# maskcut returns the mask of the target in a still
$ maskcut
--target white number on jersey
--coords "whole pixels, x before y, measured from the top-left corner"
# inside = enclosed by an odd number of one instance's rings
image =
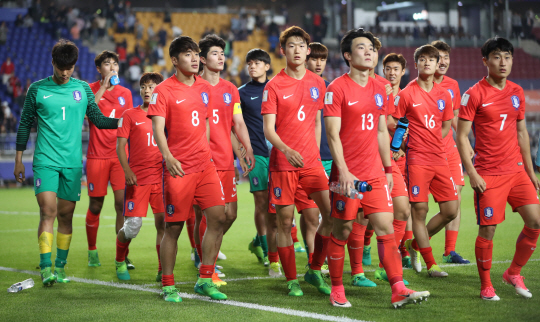
[[[198,111],[193,111],[192,114],[192,122],[193,126],[198,126],[200,122],[199,121],[198,115]]]

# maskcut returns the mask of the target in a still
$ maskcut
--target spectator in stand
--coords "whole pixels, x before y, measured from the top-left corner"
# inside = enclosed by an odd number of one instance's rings
[[[313,20],[312,13],[309,11],[307,11],[304,16],[303,19],[304,30],[309,34],[312,35],[313,33]]]
[[[526,24],[525,37],[528,39],[532,39],[532,30],[534,26],[535,19],[535,15],[534,12],[531,7],[526,13]]]
[[[18,14],[15,21],[15,27],[19,27],[23,26],[24,22],[23,16],[20,14]]]
[[[120,71],[121,73],[125,73],[127,65],[127,42],[125,38],[124,41],[120,43],[117,43],[117,45],[115,51],[118,54],[119,58],[119,65]]]
[[[0,26],[0,45],[4,46],[7,40],[8,30],[8,26],[7,28],[6,22],[2,22],[2,23]]]
[[[414,24],[412,32],[413,32],[413,35],[412,35],[414,39],[418,39],[420,36],[420,29],[417,22],[415,21],[414,20]]]
[[[155,32],[153,28],[153,23],[150,23],[149,28],[148,26],[147,33],[148,39],[152,39],[155,35]]]
[[[15,66],[13,62],[11,61],[11,57],[7,57],[5,62],[4,62],[0,68],[0,73],[2,76],[2,84],[7,85],[12,75],[14,75],[15,70]]]
[[[135,14],[131,11],[130,11],[126,18],[126,23],[127,31],[130,33],[134,33],[135,31],[135,27],[136,19]]]
[[[172,32],[173,38],[179,37],[183,34],[183,30],[178,26],[177,25],[173,25],[171,29],[172,29]]]
[[[125,33],[126,31],[125,18],[126,20],[124,13],[121,11],[120,11],[115,14],[115,16],[117,25],[116,30],[119,33]]]
[[[137,90],[139,87],[139,82],[142,72],[141,68],[139,64],[134,64],[130,66],[128,71],[129,73],[129,77],[130,81],[132,84],[133,89]]]
[[[167,67],[162,67],[161,71],[160,72],[161,74],[164,78],[165,79],[169,78],[169,74],[170,75],[166,68]]]
[[[111,2],[108,7],[105,14],[106,22],[106,29],[110,28],[113,24],[115,20],[115,7],[113,3]]]
[[[517,38],[522,37],[522,18],[520,14],[516,12],[514,12],[512,16],[512,37]]]
[[[27,28],[31,28],[33,25],[33,21],[32,17],[28,14],[24,17],[23,23],[23,27]]]
[[[10,79],[8,88],[8,92],[10,92],[15,102],[18,97],[22,94],[22,85],[20,79],[15,75],[13,75]]]
[[[162,46],[165,46],[167,41],[167,34],[166,30],[162,27],[161,27],[158,33],[159,40],[159,44]]]
[[[279,50],[278,46],[279,40],[277,33],[273,32],[269,35],[268,40],[270,46],[269,51],[269,52],[273,53]]]
[[[247,25],[246,23],[247,34],[250,35],[252,34],[254,29],[255,29],[256,19],[253,15],[249,14],[247,17]]]
[[[165,66],[166,64],[164,57],[164,53],[163,46],[160,44],[159,44],[154,52],[157,64],[160,66]]]
[[[31,14],[34,19],[38,19],[42,14],[41,2],[40,0],[36,0],[33,4],[29,9],[29,13]]]
[[[139,40],[141,40],[143,38],[144,30],[144,25],[137,20],[135,26],[136,39]]]
[[[4,132],[7,133],[13,133],[17,131],[17,123],[18,123],[17,119],[13,114],[10,109],[7,101],[2,102],[2,110],[4,117],[3,124]]]

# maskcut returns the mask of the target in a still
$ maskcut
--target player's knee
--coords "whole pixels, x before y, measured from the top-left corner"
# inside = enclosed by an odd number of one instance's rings
[[[57,214],[57,210],[56,207],[46,205],[40,207],[40,220],[42,221],[46,221],[55,220]]]
[[[89,206],[89,210],[94,214],[98,214],[101,212],[103,204],[103,201],[96,200],[91,198]]]
[[[135,238],[138,234],[142,226],[142,217],[126,217],[124,223],[124,225],[122,229],[124,230],[124,234],[127,239],[131,239]]]

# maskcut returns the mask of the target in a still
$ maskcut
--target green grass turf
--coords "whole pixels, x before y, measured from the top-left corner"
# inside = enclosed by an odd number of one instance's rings
[[[432,294],[428,302],[395,310],[390,304],[391,290],[387,283],[376,281],[377,288],[358,288],[345,285],[347,296],[353,307],[349,309],[331,307],[328,297],[320,294],[310,285],[299,279],[305,295],[301,298],[291,298],[286,295],[285,279],[271,279],[232,281],[221,289],[231,300],[349,318],[376,321],[414,320],[441,321],[472,320],[479,321],[510,320],[516,321],[537,320],[540,312],[540,256],[537,251],[522,271],[527,286],[533,293],[533,298],[528,300],[516,296],[512,287],[502,284],[501,276],[510,263],[492,264],[492,281],[502,301],[496,302],[481,301],[479,297],[479,281],[476,266],[454,267],[444,268],[451,275],[444,279],[429,279],[425,270],[419,274],[406,269],[403,276],[411,283],[410,289],[429,290]],[[186,298],[182,304],[165,303],[154,293],[74,282],[46,288],[42,286],[39,277],[22,273],[0,271],[0,320],[111,320],[115,319],[162,320],[177,318],[192,320],[215,318],[220,320],[283,321],[303,319],[283,314],[218,304]],[[39,272],[36,268],[39,261],[37,242],[38,208],[32,189],[0,190],[0,266]],[[105,200],[97,244],[102,267],[94,268],[87,267],[87,247],[84,218],[88,204],[88,198],[85,191],[75,211],[73,238],[66,268],[67,275],[96,280],[117,282],[114,263],[115,250],[114,211],[111,191]],[[246,248],[255,233],[253,218],[253,203],[248,184],[244,183],[238,186],[240,200],[238,218],[224,239],[222,249],[228,260],[218,262],[229,279],[267,276],[267,271]],[[155,248],[155,231],[152,220],[146,220],[138,237],[131,242],[129,255],[137,268],[131,272],[131,283],[157,289],[161,286],[154,281],[157,270],[157,256]],[[507,220],[498,228],[494,242],[493,262],[511,260],[515,249],[515,241],[523,226],[521,218],[507,207]],[[471,188],[467,185],[463,190],[462,221],[456,250],[474,263],[474,244],[477,232]],[[190,248],[185,230],[180,237],[175,276],[176,282],[188,282],[177,286],[179,291],[192,294],[197,272],[189,256]],[[8,295],[5,290],[12,284],[33,277],[36,287]],[[444,247],[444,231],[432,238],[432,246],[436,260],[441,264]],[[372,243],[373,266],[364,267],[367,277],[374,280],[373,271],[378,263],[375,236]],[[304,273],[307,260],[305,253],[297,253],[297,273]],[[430,215],[435,214],[439,207],[431,202]],[[351,270],[347,258],[344,270]],[[345,273],[344,282],[350,278]]]

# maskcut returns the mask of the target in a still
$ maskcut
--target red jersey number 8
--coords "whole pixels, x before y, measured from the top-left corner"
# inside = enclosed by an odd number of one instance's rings
[[[193,111],[192,114],[192,122],[193,126],[198,126],[200,122],[199,121],[198,115],[198,111]]]

